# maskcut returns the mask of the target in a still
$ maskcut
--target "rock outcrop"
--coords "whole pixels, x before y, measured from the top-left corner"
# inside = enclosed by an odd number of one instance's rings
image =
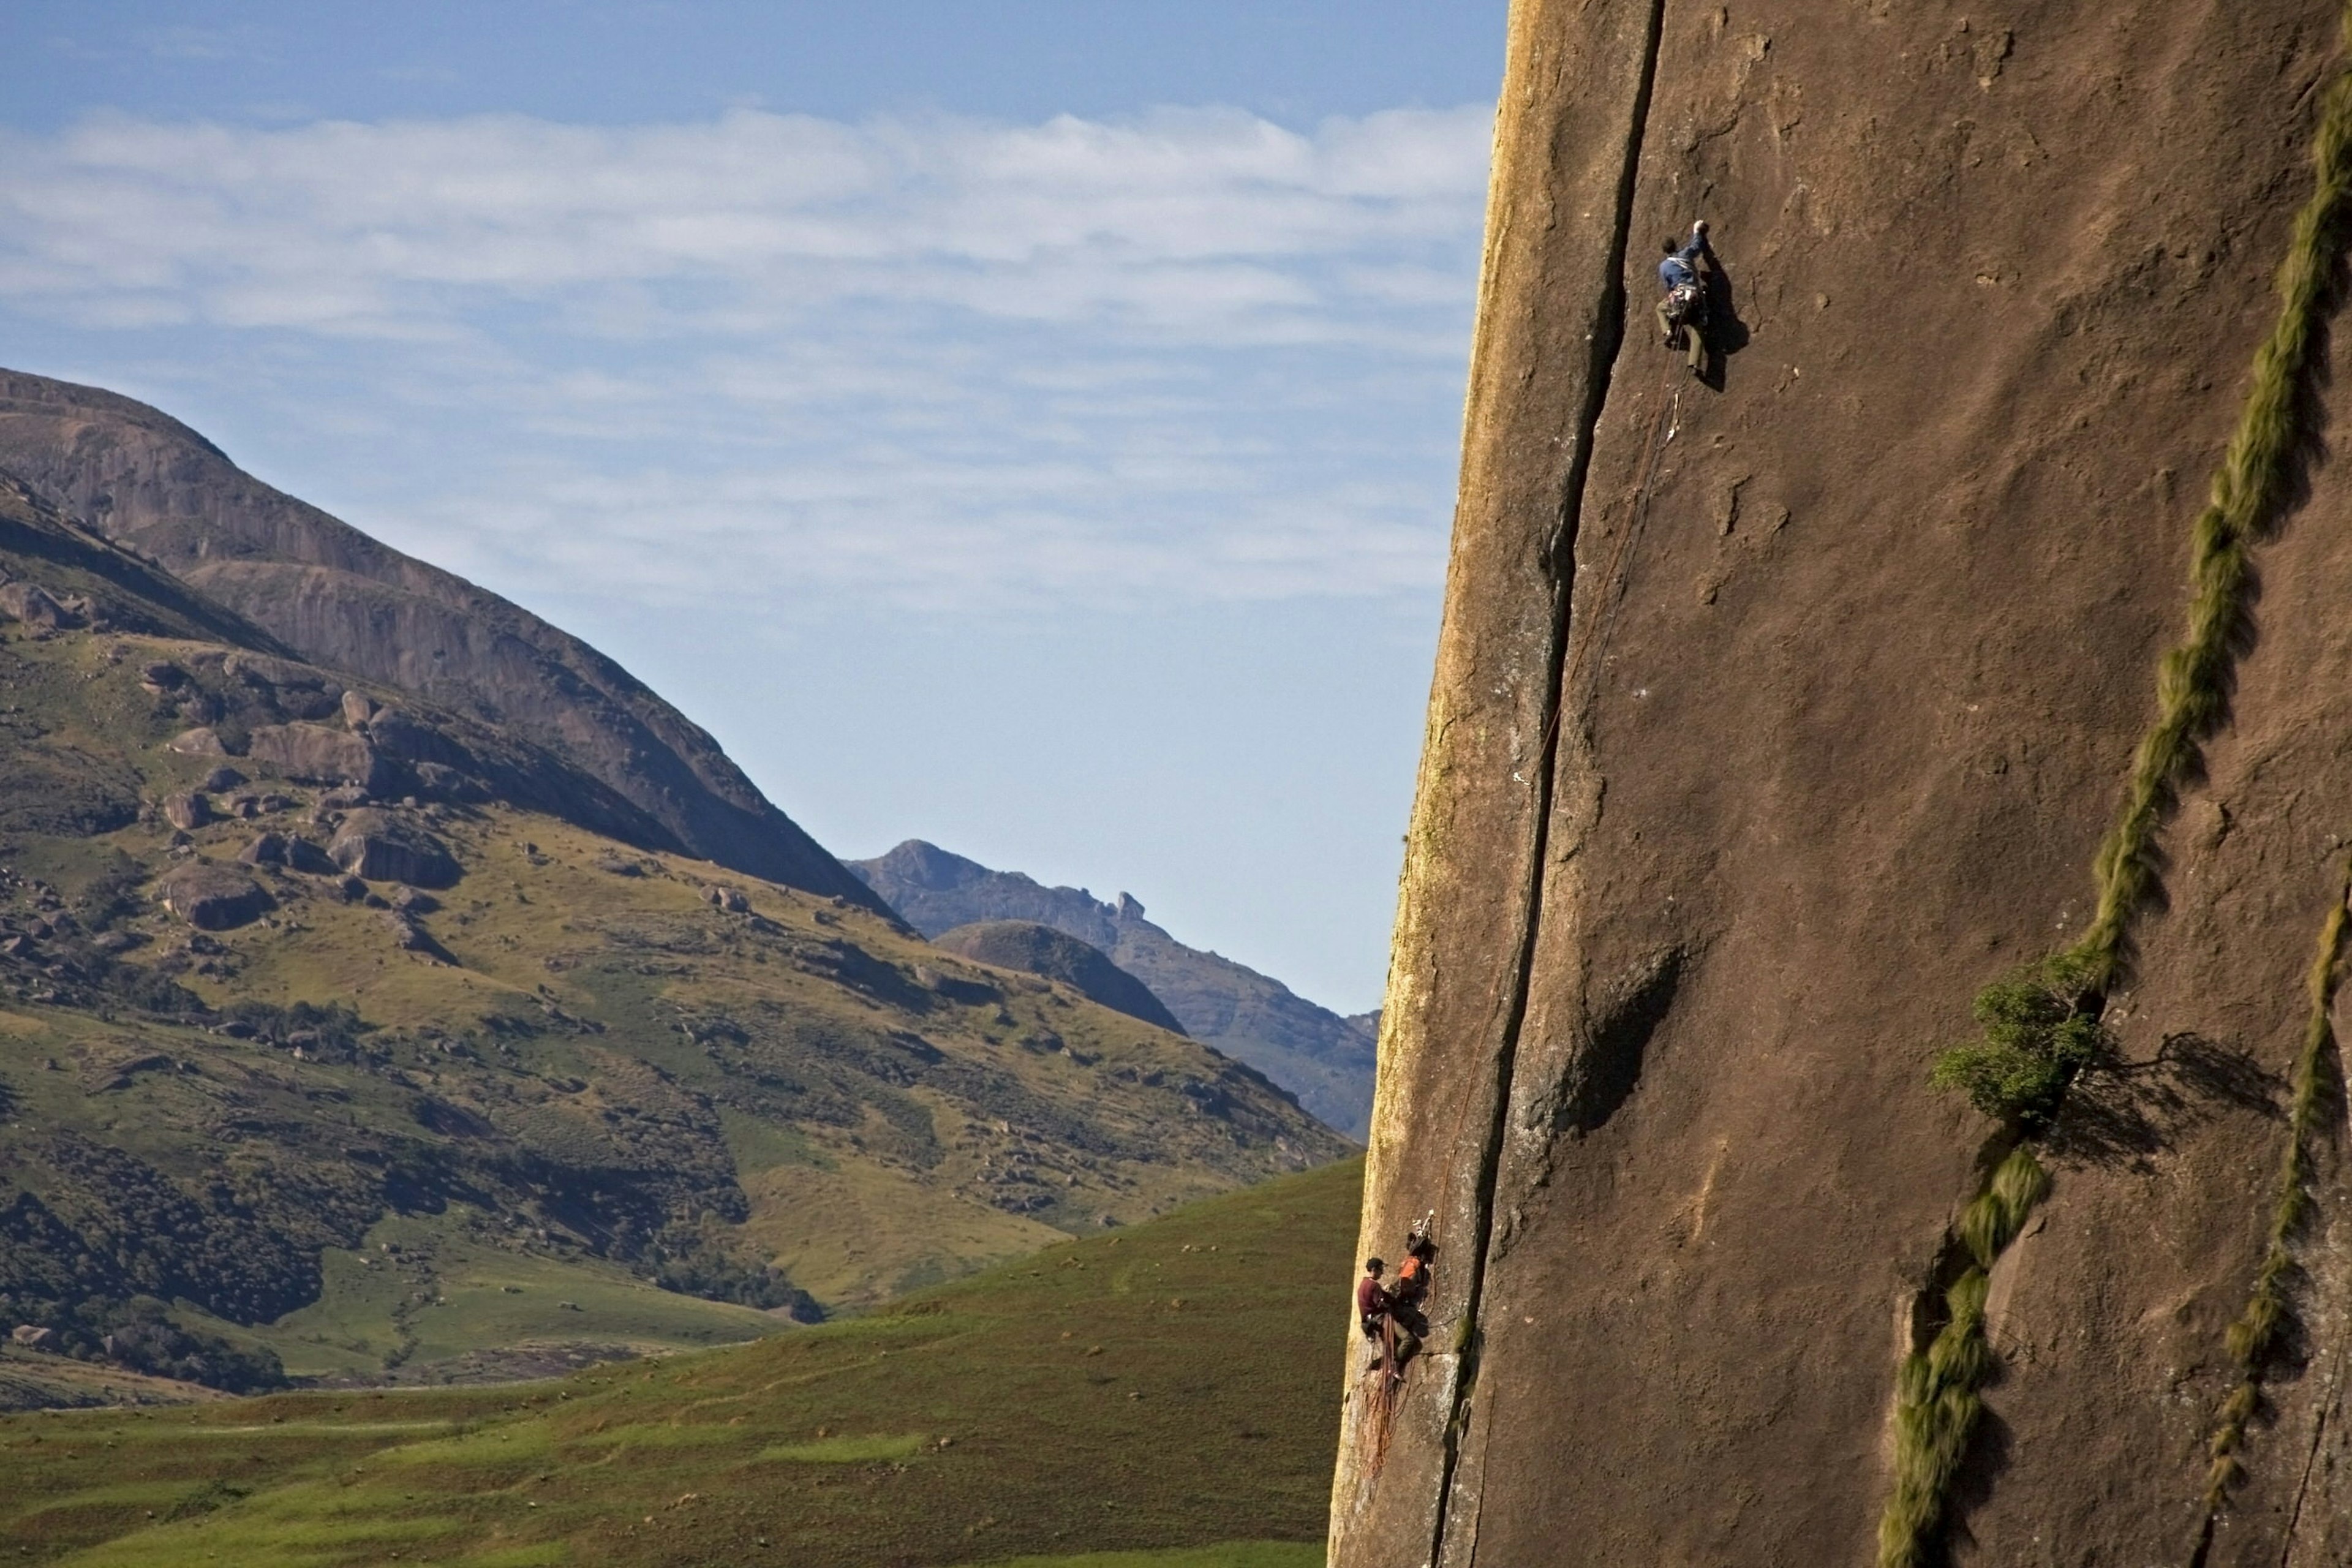
[[[1370,1109],[1375,1034],[1296,994],[1281,983],[1215,953],[1188,947],[1147,919],[1143,904],[1123,892],[1116,904],[1105,903],[1083,889],[1045,887],[1024,874],[997,871],[920,840],[908,840],[879,858],[845,863],[918,930],[934,938],[958,926],[985,921],[1019,921],[1042,923],[1095,947],[1148,988],[1191,1035],[1264,1073],[1324,1122],[1355,1138],[1363,1136]]]
[[[352,784],[372,792],[386,790],[393,782],[392,771],[366,738],[308,721],[258,727],[251,731],[245,754],[273,768],[287,778],[308,783]]]
[[[115,394],[21,373],[0,372],[0,464],[44,498],[260,626],[309,663],[361,676],[499,726],[562,758],[630,803],[640,816],[626,836],[648,847],[681,850],[753,875],[866,904],[871,893],[759,792],[708,734],[598,651],[502,598],[382,544],[338,520],[244,474],[207,440],[156,410]],[[608,820],[583,824],[610,833]]]
[[[2341,210],[2297,238],[2317,121],[2342,59],[2334,7],[2314,4],[1980,6],[1773,0],[1726,8],[1524,0],[1513,9],[1445,611],[1396,931],[1361,1246],[1388,1253],[1433,1208],[1439,1252],[1427,1354],[1390,1394],[1352,1344],[1331,1558],[1337,1568],[1507,1563],[2336,1563],[2352,1549],[2345,1357],[2352,1336],[2352,1183],[2326,1144],[2303,1160],[2308,1203],[2284,1245],[2300,1338],[2249,1382],[2240,1318],[2267,1268],[2291,1098],[2313,1014],[2302,974],[2343,888],[2352,807],[2343,416],[2304,377],[2286,406],[2312,438],[2263,484],[2251,603],[2197,511],[2253,384],[2297,372],[2254,353],[2284,315],[2273,279],[2292,240],[2341,246]],[[1927,1081],[1988,981],[2077,942],[2122,874],[2145,871],[2123,970],[2063,1002],[2112,1037],[2048,1123],[1997,1125]],[[1650,326],[1656,242],[1704,216],[1724,265],[1715,364],[1694,383]],[[2159,718],[2188,695],[2200,754],[2140,819],[2130,867],[2095,861]],[[2024,1149],[2050,1183],[2014,1240],[1976,1226],[1989,1173]],[[2222,616],[2210,659],[2156,671],[2194,596]],[[1895,1516],[1926,1476],[1937,1521],[1924,1537]]]

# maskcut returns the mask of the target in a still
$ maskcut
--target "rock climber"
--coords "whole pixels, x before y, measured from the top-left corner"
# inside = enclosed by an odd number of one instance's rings
[[[1417,1229],[1409,1236],[1405,1258],[1398,1267],[1395,1286],[1391,1289],[1391,1313],[1417,1307],[1427,1295],[1430,1283],[1430,1273],[1436,1249],[1425,1232]]]
[[[1685,350],[1692,375],[1704,374],[1707,352],[1706,338],[1708,310],[1708,281],[1716,267],[1707,238],[1707,223],[1702,219],[1695,223],[1688,243],[1680,245],[1671,237],[1663,242],[1664,256],[1658,269],[1664,293],[1654,310],[1664,348]]]
[[[1397,1330],[1400,1369],[1411,1358],[1430,1331],[1423,1306],[1430,1290],[1436,1247],[1428,1233],[1430,1222],[1425,1222],[1408,1235],[1405,1258],[1398,1266],[1395,1283],[1391,1291],[1390,1316]]]
[[[1366,1260],[1364,1275],[1356,1290],[1356,1307],[1362,1334],[1381,1345],[1380,1355],[1373,1364],[1375,1370],[1384,1370],[1391,1381],[1402,1381],[1404,1366],[1420,1347],[1420,1338],[1400,1319],[1398,1300],[1382,1282],[1385,1261],[1375,1257]]]

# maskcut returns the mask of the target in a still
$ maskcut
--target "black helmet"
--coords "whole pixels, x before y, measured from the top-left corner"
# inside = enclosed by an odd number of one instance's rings
[[[1385,1268],[1384,1262],[1381,1258],[1376,1257],[1366,1259],[1364,1268],[1368,1273],[1378,1274],[1383,1272]]]

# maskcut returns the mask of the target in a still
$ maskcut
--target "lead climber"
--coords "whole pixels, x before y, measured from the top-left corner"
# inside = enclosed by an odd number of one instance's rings
[[[1671,237],[1663,242],[1664,256],[1658,268],[1664,294],[1654,311],[1664,348],[1685,350],[1691,374],[1702,375],[1706,368],[1709,281],[1715,271],[1714,257],[1708,244],[1706,221],[1696,221],[1688,242],[1680,246]]]

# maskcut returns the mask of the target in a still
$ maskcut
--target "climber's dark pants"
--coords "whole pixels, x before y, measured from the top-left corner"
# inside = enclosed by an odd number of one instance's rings
[[[1422,1340],[1392,1316],[1383,1316],[1376,1341],[1381,1352],[1374,1363],[1374,1370],[1384,1371],[1391,1378],[1402,1378],[1405,1366],[1422,1349]]]
[[[1694,374],[1701,374],[1705,371],[1706,350],[1704,335],[1696,324],[1686,321],[1677,327],[1671,314],[1669,301],[1663,298],[1654,309],[1662,341],[1670,342],[1677,331],[1683,332],[1689,366]]]

